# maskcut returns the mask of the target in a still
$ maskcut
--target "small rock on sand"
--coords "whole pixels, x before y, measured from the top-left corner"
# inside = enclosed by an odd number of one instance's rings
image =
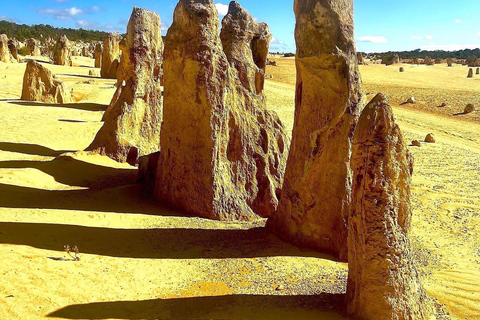
[[[425,142],[430,143],[434,143],[436,142],[435,135],[434,137],[433,133],[429,133],[429,135],[428,133],[425,139]]]

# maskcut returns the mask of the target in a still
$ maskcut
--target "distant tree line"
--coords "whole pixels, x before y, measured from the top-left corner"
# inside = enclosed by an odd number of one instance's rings
[[[398,55],[400,59],[424,59],[428,56],[434,59],[444,59],[448,58],[461,59],[466,59],[472,56],[477,56],[475,57],[480,58],[480,49],[479,48],[475,49],[466,49],[454,51],[448,51],[440,50],[430,51],[418,49],[411,51],[392,51],[380,53],[373,54],[380,57],[388,57]],[[362,55],[366,56],[367,54],[362,52]]]
[[[51,38],[56,39],[65,34],[69,40],[77,41],[81,40],[86,41],[104,40],[108,34],[107,32],[81,29],[61,28],[57,28],[47,25],[42,24],[29,26],[24,24],[20,25],[12,22],[4,21],[0,21],[0,34],[5,34],[10,38],[15,38],[18,40],[23,41],[29,38],[34,38],[39,40],[42,38]]]

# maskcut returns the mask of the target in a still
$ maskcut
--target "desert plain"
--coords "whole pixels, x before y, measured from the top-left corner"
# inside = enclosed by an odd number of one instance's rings
[[[89,145],[102,125],[101,119],[115,90],[115,80],[100,78],[92,58],[74,57],[72,68],[43,63],[73,90],[74,103],[46,104],[20,100],[25,63],[13,64],[0,63],[0,319],[295,319],[348,319],[343,305],[348,270],[348,266],[332,257],[296,247],[281,241],[264,229],[265,221],[249,222],[221,222],[191,217],[182,212],[171,210],[146,198],[137,182],[137,169],[127,164],[120,164],[106,157],[82,151]],[[478,93],[480,77],[466,78],[468,68],[460,65],[383,65],[369,63],[360,67],[366,102],[379,92],[385,93],[394,109],[395,116],[407,141],[421,140],[421,147],[408,146],[415,158],[412,191],[413,218],[411,234],[413,257],[428,296],[435,300],[438,319],[480,319],[480,149],[480,112],[462,114],[466,103],[480,104]],[[268,66],[265,88],[268,108],[277,112],[290,134],[294,121],[295,62],[293,58],[270,57],[278,66]],[[66,244],[78,247],[80,261],[76,261],[63,250]],[[428,133],[433,133],[437,140],[434,144],[422,141]],[[411,96],[415,97],[416,104],[402,104]],[[97,76],[88,75],[94,69]]]

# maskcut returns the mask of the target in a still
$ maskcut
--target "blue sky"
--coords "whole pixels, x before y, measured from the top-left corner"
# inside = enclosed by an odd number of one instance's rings
[[[355,0],[355,21],[357,46],[359,51],[376,52],[392,50],[437,49],[451,50],[480,47],[480,0],[462,0],[456,3],[435,0]],[[87,0],[0,0],[0,20],[7,20],[28,24],[48,24],[59,27],[94,29],[109,31],[125,32],[127,22],[134,5],[155,11],[161,15],[163,34],[171,23],[173,11],[177,1],[173,0],[107,0],[103,1]],[[241,0],[240,3],[259,21],[267,21],[274,36],[271,46],[271,51],[294,52],[295,46],[293,33],[294,27],[293,0]],[[216,0],[220,14],[225,14],[228,7],[228,1]]]

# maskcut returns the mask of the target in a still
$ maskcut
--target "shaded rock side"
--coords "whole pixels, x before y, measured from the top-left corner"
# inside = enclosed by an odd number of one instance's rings
[[[18,53],[17,44],[16,40],[11,39],[9,40],[8,41],[8,48],[10,52],[10,53],[15,60],[15,61],[19,61]]]
[[[68,39],[65,35],[64,35],[59,38],[59,39],[55,45],[54,49],[53,50],[53,60],[54,64],[58,65],[67,66],[71,66],[72,62],[71,57],[71,45]]]
[[[96,150],[120,162],[128,162],[133,165],[139,157],[158,151],[160,147],[160,131],[162,119],[162,94],[160,86],[160,70],[162,62],[163,43],[161,35],[161,23],[159,15],[147,10],[135,7],[131,15],[127,28],[127,36],[125,40],[125,48],[121,60],[121,64],[124,76],[122,83],[120,84],[104,117],[104,124],[87,150]]]
[[[71,102],[71,93],[63,82],[55,77],[47,68],[33,60],[29,60],[27,64],[24,76],[21,99],[28,101],[35,101],[47,103],[66,103]]]
[[[286,240],[301,246],[307,246],[323,252],[330,253],[342,259],[347,259],[347,226],[348,206],[351,195],[351,172],[349,164],[351,152],[351,141],[362,102],[360,74],[358,70],[353,33],[353,0],[332,1],[296,0],[295,5],[296,23],[295,34],[297,46],[296,64],[297,74],[295,106],[295,119],[292,137],[292,143],[288,160],[281,200],[277,211],[269,220],[267,225],[271,231]]]
[[[110,33],[104,41],[103,48],[101,68],[101,78],[117,79],[117,70],[120,60],[120,49],[119,44],[121,40],[121,36],[116,33]]]
[[[219,220],[253,220],[270,215],[276,209],[283,179],[285,161],[288,153],[289,140],[277,115],[265,109],[265,97],[262,92],[263,85],[258,80],[258,75],[264,74],[270,36],[266,25],[255,23],[249,14],[234,2],[230,3],[229,10],[223,21],[224,29],[220,38],[218,13],[212,0],[181,0],[176,7],[172,26],[168,30],[165,42],[164,65],[165,86],[164,91],[164,118],[161,135],[161,152],[159,157],[154,194],[156,198],[174,208],[202,217]],[[226,49],[224,53],[221,38]]]
[[[378,94],[365,108],[359,120],[354,137],[351,165],[353,172],[352,205],[349,218],[348,241],[348,257],[349,271],[347,291],[348,312],[357,319],[369,320],[374,319],[428,319],[432,312],[412,259],[408,235],[412,216],[410,201],[410,187],[413,168],[413,159],[408,151],[400,129],[394,120],[393,112],[386,99],[382,94]]]
[[[95,58],[94,67],[97,68],[101,68],[102,60],[103,47],[101,43],[97,43],[95,46],[94,53],[94,60]]]
[[[1,34],[0,37],[0,62],[8,63],[17,62],[17,61],[13,56],[10,51],[9,46],[9,42],[8,38],[5,34]]]

